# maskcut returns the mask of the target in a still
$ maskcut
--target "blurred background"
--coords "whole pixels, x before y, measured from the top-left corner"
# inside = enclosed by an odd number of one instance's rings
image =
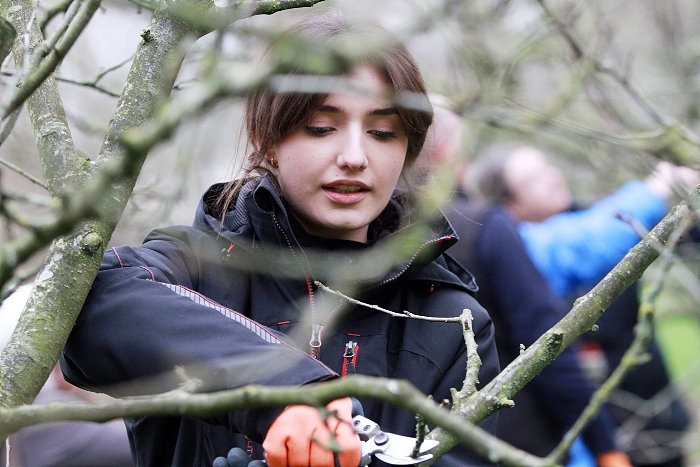
[[[586,2],[519,0],[473,0],[468,2],[445,0],[328,0],[312,9],[336,7],[372,16],[404,40],[419,62],[431,92],[444,96],[463,119],[466,134],[460,156],[477,160],[483,148],[495,142],[527,142],[545,149],[564,172],[579,201],[586,205],[613,191],[625,181],[646,175],[660,158],[695,167],[700,160],[700,84],[700,3],[690,0],[590,0]],[[241,100],[226,100],[201,116],[184,123],[171,139],[157,146],[149,155],[130,202],[112,238],[111,244],[138,244],[152,228],[172,224],[190,224],[200,195],[210,184],[233,178],[246,149],[241,137]],[[98,155],[109,119],[114,111],[134,53],[152,12],[125,0],[106,0],[56,74],[73,136],[80,153],[89,159]],[[700,257],[696,243],[687,241],[679,254],[681,260],[667,275],[664,289],[657,301],[657,335],[674,380],[694,412],[700,407]],[[229,28],[222,37],[222,59],[244,63],[258,60],[267,37],[310,11],[301,9],[243,20]],[[14,130],[0,147],[0,158],[41,179],[41,168],[28,119],[23,110]],[[203,55],[215,39],[211,34],[192,46],[173,93],[186,93],[200,71]],[[46,190],[2,166],[0,178],[3,187],[46,195]],[[684,444],[693,465],[700,465],[700,443],[696,412],[694,426]],[[10,59],[3,64],[0,92],[13,87],[16,79]],[[3,240],[22,234],[14,225],[0,228]],[[41,253],[24,267],[28,275],[43,262]],[[653,265],[644,277],[649,281],[654,271]],[[52,2],[42,2],[40,8],[50,8]]]

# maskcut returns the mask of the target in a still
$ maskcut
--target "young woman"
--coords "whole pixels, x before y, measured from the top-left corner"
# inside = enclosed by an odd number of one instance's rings
[[[423,244],[401,261],[381,260],[385,245],[400,231],[410,231],[408,196],[395,189],[421,149],[432,113],[397,105],[396,94],[427,95],[416,64],[403,46],[387,38],[384,30],[331,13],[305,19],[291,30],[307,42],[347,40],[351,33],[371,34],[390,45],[337,79],[337,87],[327,94],[259,90],[248,98],[246,121],[251,150],[243,178],[210,188],[199,205],[193,227],[173,227],[152,232],[140,248],[121,247],[109,250],[61,359],[65,378],[82,387],[99,390],[111,385],[114,394],[154,392],[178,385],[172,369],[184,365],[188,376],[205,380],[205,390],[233,388],[248,384],[299,385],[321,382],[351,373],[406,379],[437,400],[450,399],[450,388],[461,388],[466,366],[466,352],[460,325],[401,319],[368,308],[348,305],[345,301],[316,287],[315,280],[335,286],[368,303],[396,311],[405,310],[428,316],[458,316],[464,308],[471,308],[482,363],[480,382],[486,383],[499,371],[489,316],[470,295],[469,275],[458,276],[449,269],[441,253],[457,239],[443,218],[425,236]],[[270,410],[241,410],[206,419],[176,417],[144,418],[126,421],[138,466],[211,466],[213,459],[237,445],[261,459],[264,450],[269,466],[334,466],[334,454],[320,445],[334,433],[342,449],[338,461],[344,467],[358,466],[360,442],[349,424],[335,420],[325,425],[314,408],[295,406]],[[364,413],[385,430],[411,436],[415,428],[414,416],[383,402],[363,399]],[[476,465],[488,463],[461,447],[441,458],[438,465]],[[351,420],[349,398],[329,403],[343,421]],[[362,276],[353,273],[371,254],[375,261],[361,267]],[[493,431],[493,419],[483,425]]]

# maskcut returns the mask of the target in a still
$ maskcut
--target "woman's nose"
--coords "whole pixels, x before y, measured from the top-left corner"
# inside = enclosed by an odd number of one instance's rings
[[[361,132],[357,131],[351,131],[342,143],[342,145],[338,150],[337,165],[342,168],[348,168],[354,170],[362,170],[367,167],[368,163],[366,148],[364,146]]]

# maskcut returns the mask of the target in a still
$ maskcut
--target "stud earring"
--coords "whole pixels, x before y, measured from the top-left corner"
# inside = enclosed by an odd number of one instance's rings
[[[272,157],[270,160],[270,162],[273,168],[278,168],[278,164],[275,157]]]

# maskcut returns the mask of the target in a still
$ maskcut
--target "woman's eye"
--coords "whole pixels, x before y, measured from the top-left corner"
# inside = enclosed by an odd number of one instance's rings
[[[390,139],[394,139],[397,137],[395,132],[393,131],[375,130],[371,130],[369,133],[376,137],[377,139],[382,140]]]
[[[307,126],[306,129],[307,133],[317,136],[321,136],[331,132],[333,129],[332,127],[312,126]]]

